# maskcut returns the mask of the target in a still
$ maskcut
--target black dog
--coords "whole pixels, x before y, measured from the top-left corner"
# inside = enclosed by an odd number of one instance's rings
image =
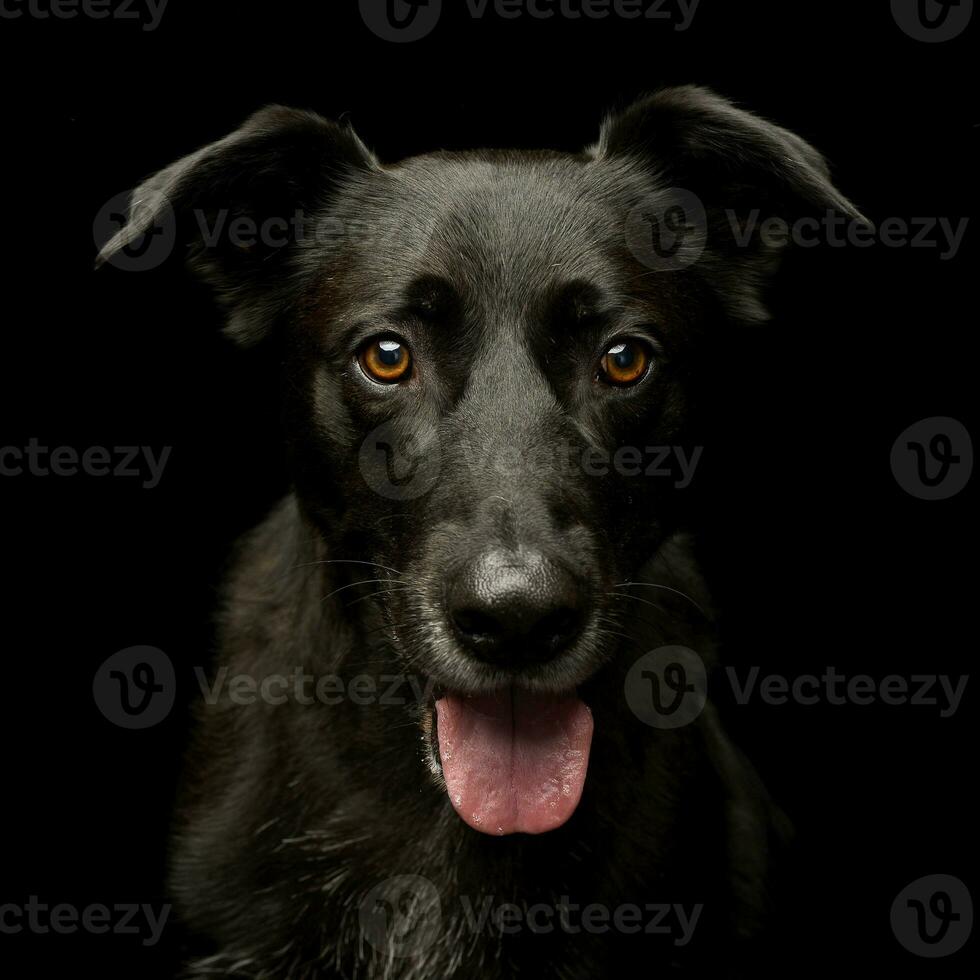
[[[228,333],[243,344],[267,343],[282,365],[282,395],[294,491],[242,545],[224,606],[218,681],[242,674],[267,685],[254,705],[241,705],[230,683],[201,711],[187,794],[176,829],[173,885],[186,923],[206,945],[188,975],[254,978],[616,977],[639,959],[646,967],[735,973],[742,946],[764,919],[774,814],[751,769],[725,740],[709,703],[690,724],[651,723],[632,695],[680,697],[693,688],[681,662],[637,672],[647,651],[684,645],[710,664],[713,635],[703,588],[683,531],[683,453],[653,468],[647,447],[693,447],[700,360],[720,326],[766,319],[761,293],[781,251],[770,239],[740,237],[731,214],[797,218],[855,209],[833,189],[822,157],[801,139],[695,87],[648,96],[605,122],[598,143],[581,153],[488,151],[431,154],[383,167],[350,130],[301,111],[267,108],[230,136],[176,163],[138,188],[126,226],[103,252],[111,256],[172,216],[191,263],[228,311]]]

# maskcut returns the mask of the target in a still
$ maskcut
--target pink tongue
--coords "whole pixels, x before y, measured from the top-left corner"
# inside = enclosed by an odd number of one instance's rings
[[[514,689],[476,698],[450,694],[436,702],[440,756],[451,802],[463,821],[480,832],[499,835],[520,832],[535,834],[555,829],[569,818],[579,803],[584,784],[593,729],[592,713],[579,698],[538,695]]]

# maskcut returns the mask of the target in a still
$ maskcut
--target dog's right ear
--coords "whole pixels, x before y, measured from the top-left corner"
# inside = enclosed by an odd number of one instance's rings
[[[132,193],[122,227],[101,248],[96,265],[109,261],[156,231],[167,235],[176,252],[182,253],[192,271],[212,288],[227,317],[226,332],[244,345],[259,340],[288,299],[290,279],[283,267],[298,245],[295,229],[326,207],[341,184],[380,169],[380,164],[352,130],[309,112],[273,105],[254,114],[234,133],[189,155],[149,178]]]

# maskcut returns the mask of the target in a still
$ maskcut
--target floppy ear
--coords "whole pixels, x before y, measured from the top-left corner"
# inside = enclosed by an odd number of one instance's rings
[[[656,207],[660,211],[678,199],[690,218],[695,210],[696,270],[703,270],[733,316],[752,323],[769,319],[760,297],[761,288],[778,265],[779,253],[800,234],[801,219],[809,219],[807,241],[820,237],[811,219],[825,220],[833,212],[853,221],[867,222],[853,204],[833,186],[825,158],[799,136],[741,109],[707,89],[696,86],[680,86],[649,95],[603,121],[599,142],[588,151],[596,161],[632,161],[648,169],[663,199]],[[766,221],[777,218],[776,227]]]
[[[146,180],[131,195],[123,226],[102,246],[96,265],[112,260],[153,233],[163,234],[201,280],[212,286],[220,306],[227,314],[226,332],[244,345],[259,340],[290,298],[290,268],[286,265],[303,241],[296,228],[307,228],[342,183],[381,166],[352,130],[311,113],[272,105],[252,115],[236,132],[187,156]]]

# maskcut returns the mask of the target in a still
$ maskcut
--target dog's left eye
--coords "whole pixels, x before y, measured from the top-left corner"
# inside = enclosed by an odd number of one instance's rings
[[[358,355],[358,360],[363,371],[371,379],[382,384],[394,384],[405,380],[410,376],[412,368],[412,358],[408,346],[395,338],[372,339],[362,347]]]
[[[598,378],[608,384],[620,387],[632,386],[642,380],[648,372],[652,361],[652,351],[649,344],[639,339],[624,339],[610,346],[600,360]]]

